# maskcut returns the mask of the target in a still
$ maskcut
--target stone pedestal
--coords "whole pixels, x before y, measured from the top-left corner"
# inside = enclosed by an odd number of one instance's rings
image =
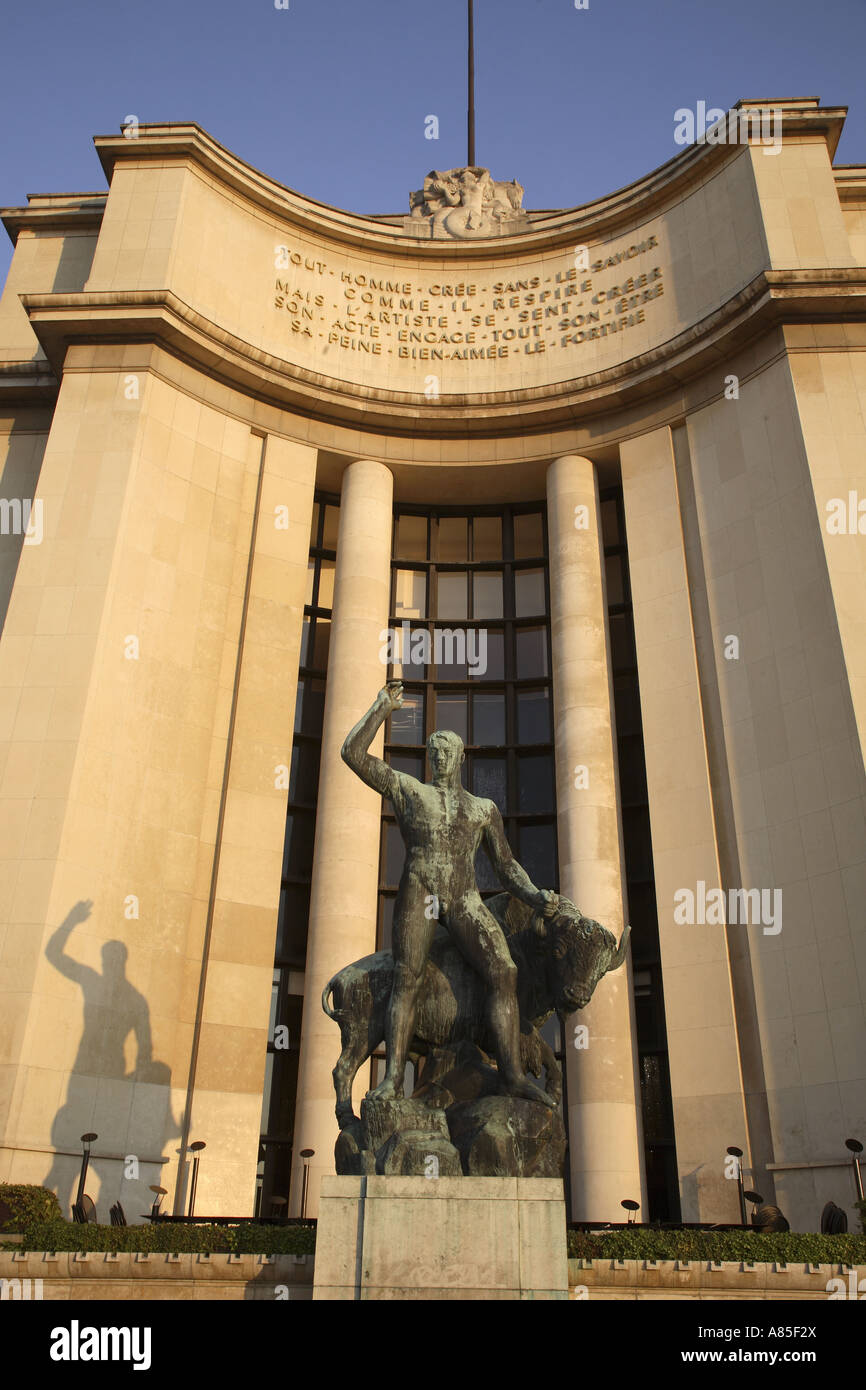
[[[563,1183],[557,1179],[370,1177],[325,1177],[322,1181],[318,1221],[314,1300],[566,1300],[569,1294]]]

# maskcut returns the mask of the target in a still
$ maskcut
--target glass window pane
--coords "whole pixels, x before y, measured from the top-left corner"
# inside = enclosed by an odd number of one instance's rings
[[[440,518],[438,525],[438,559],[443,562],[458,563],[468,561],[468,525],[466,517],[452,517],[450,518]]]
[[[550,725],[550,705],[548,691],[518,691],[517,702],[518,744],[529,744],[549,742],[551,734]]]
[[[304,605],[313,606],[316,563],[315,559],[308,559],[307,578]]]
[[[292,748],[289,793],[289,802],[315,803],[317,795],[319,768],[320,748],[318,744],[301,743]]]
[[[515,571],[515,611],[517,617],[540,615],[546,613],[544,579],[544,572],[540,569]]]
[[[624,585],[622,563],[622,557],[618,555],[605,556],[606,587],[607,603],[610,605],[624,603]]]
[[[612,666],[615,671],[628,667],[636,665],[636,657],[630,615],[625,614],[611,615],[609,620],[610,626]]]
[[[419,745],[425,743],[424,728],[424,696],[422,692],[404,691],[404,706],[393,711],[390,718],[390,735],[388,741],[397,744]]]
[[[439,731],[450,730],[458,734],[465,744],[468,742],[468,697],[464,695],[445,695],[439,694],[436,700],[436,710],[435,727]]]
[[[556,881],[555,850],[554,828],[552,824],[540,825],[522,826],[519,835],[519,862],[538,889],[550,889]]]
[[[310,885],[286,885],[281,892],[280,916],[276,954],[278,959],[285,959],[291,962],[303,961],[305,957],[310,895]]]
[[[440,572],[437,577],[438,598],[437,603],[437,617],[451,620],[468,618],[467,577],[466,572],[454,573],[444,573]]]
[[[315,502],[313,506],[310,539],[310,548],[318,546],[319,523],[321,508],[319,503]]]
[[[326,505],[325,510],[322,545],[323,549],[336,550],[339,525],[339,508],[331,505]]]
[[[313,638],[312,653],[310,664],[316,670],[327,670],[330,637],[331,631],[331,622],[327,619],[317,618]]]
[[[424,572],[409,570],[397,570],[395,576],[395,613],[398,618],[426,618],[426,576]]]
[[[476,639],[474,633],[470,636],[464,628],[455,629],[445,627],[434,629],[434,645],[433,656],[436,663],[437,678],[441,680],[465,680],[467,676],[467,656],[476,657]],[[458,576],[463,586],[463,592],[465,597],[465,575]]]
[[[408,774],[420,781],[424,781],[424,756],[411,754],[390,754],[390,766],[396,771]]]
[[[486,629],[486,669],[478,672],[478,679],[489,680],[504,680],[505,667],[504,662],[504,633],[500,630],[492,630]]]
[[[518,763],[518,808],[521,812],[532,813],[553,811],[555,807],[555,779],[553,758],[548,755],[520,756]]]
[[[492,572],[481,572],[473,574],[473,615],[475,619],[503,618],[503,592],[502,573],[498,571]]]
[[[399,827],[394,822],[383,822],[384,855],[383,870],[383,883],[389,886],[399,886],[405,859],[405,847]]]
[[[306,677],[298,685],[294,730],[313,735],[321,735],[323,717],[325,684],[322,679]]]
[[[473,560],[480,561],[500,560],[502,556],[502,523],[500,517],[476,517],[473,521]]]
[[[396,554],[398,558],[410,560],[427,560],[427,518],[422,516],[402,515],[397,520],[397,535]]]
[[[489,745],[498,746],[505,744],[505,696],[498,693],[477,692],[472,696],[473,721],[472,744],[479,746]]]
[[[393,916],[396,899],[392,896],[381,895],[380,900],[380,913],[378,950],[390,950],[392,943],[392,930]],[[384,1076],[384,1061],[381,1069]]]
[[[291,812],[287,817],[287,826],[283,866],[283,877],[290,878],[310,876],[312,866],[315,819],[313,812]]]
[[[319,562],[319,582],[317,600],[317,606],[321,608],[332,609],[333,604],[335,569],[335,561],[322,558]]]
[[[397,630],[396,639],[392,646],[392,653],[396,658],[393,663],[393,675],[395,679],[418,680],[423,679],[426,668],[425,658],[429,647],[429,637],[425,628],[410,629],[408,635],[402,627]]]
[[[506,760],[502,758],[490,758],[473,755],[471,771],[473,795],[494,801],[504,815],[507,808],[507,793]]]
[[[536,678],[549,675],[547,632],[544,627],[516,629],[516,673],[518,679]]]
[[[617,505],[616,500],[612,498],[601,502],[601,509],[602,539],[605,546],[620,544],[621,540],[619,529]]]
[[[542,516],[540,512],[514,516],[514,553],[516,559],[535,558],[543,555],[543,533]]]
[[[299,666],[307,666],[310,648],[310,638],[312,623],[310,618],[305,617],[302,624],[302,631],[299,658]]]

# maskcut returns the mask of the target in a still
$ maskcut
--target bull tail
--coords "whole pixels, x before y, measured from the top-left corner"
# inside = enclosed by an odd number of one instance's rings
[[[326,1015],[333,1020],[339,1023],[341,1018],[341,1011],[332,1009],[329,1005],[328,1001],[338,976],[333,976],[326,985],[323,991],[322,998],[322,1008]]]

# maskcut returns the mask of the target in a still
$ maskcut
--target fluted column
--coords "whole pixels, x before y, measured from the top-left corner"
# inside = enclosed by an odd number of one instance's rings
[[[316,1215],[321,1176],[334,1171],[334,1144],[338,1133],[331,1073],[340,1053],[340,1029],[322,1011],[321,998],[325,984],[340,968],[375,950],[381,796],[367,787],[340,759],[341,744],[386,680],[387,668],[380,660],[381,634],[389,619],[393,476],[383,464],[365,459],[349,465],[343,479],[323,731],[305,981],[305,992],[293,1152],[291,1212],[299,1215],[304,1147],[316,1150],[310,1165],[307,1215]],[[369,1069],[363,1067],[356,1083],[356,1103],[368,1088]],[[381,729],[371,748],[381,755],[383,736]]]
[[[577,455],[556,459],[547,474],[558,835],[561,892],[619,937],[623,927],[624,888],[621,829],[617,790],[613,705],[597,485],[593,463]],[[572,1193],[572,1219],[623,1220],[622,1198],[638,1199],[646,1216],[630,954],[626,963],[600,980],[590,1006],[571,1019],[566,1029],[566,1074]],[[587,1047],[575,1048],[575,1027],[579,1022],[588,1026]]]

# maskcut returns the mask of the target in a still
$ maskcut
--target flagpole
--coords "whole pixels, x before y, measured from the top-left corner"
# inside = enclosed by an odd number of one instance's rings
[[[475,113],[474,48],[474,5],[473,0],[468,0],[468,167],[475,167]]]

